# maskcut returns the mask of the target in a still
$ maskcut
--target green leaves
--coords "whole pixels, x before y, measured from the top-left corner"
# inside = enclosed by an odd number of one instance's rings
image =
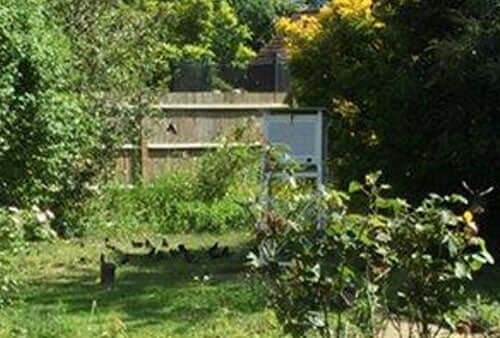
[[[340,211],[330,204],[321,204],[320,212],[324,220],[324,230],[318,230],[315,218],[293,217],[300,207],[294,203],[310,199],[312,203],[300,205],[314,205],[317,195],[305,194],[295,188],[292,200],[279,201],[280,196],[274,196],[269,212],[273,213],[273,219],[284,218],[280,231],[270,233],[259,247],[259,254],[251,254],[255,267],[264,267],[271,278],[268,282],[271,290],[272,304],[286,332],[296,336],[304,335],[308,330],[316,330],[327,338],[330,324],[326,316],[311,321],[307,314],[316,313],[328,313],[334,309],[340,313],[349,312],[356,323],[369,323],[360,327],[367,336],[373,336],[377,329],[378,320],[373,313],[394,316],[401,321],[419,323],[419,335],[426,337],[429,333],[425,327],[426,323],[444,320],[447,313],[458,306],[465,280],[472,279],[472,273],[493,260],[480,237],[472,237],[464,230],[465,220],[448,209],[453,202],[462,203],[464,199],[457,195],[443,196],[432,194],[414,209],[404,199],[384,197],[387,186],[380,183],[381,172],[366,175],[365,185],[355,181],[349,185],[349,193],[363,192],[365,199],[356,199],[356,208],[368,211],[364,214],[350,214],[345,203]],[[264,249],[270,239],[274,245],[272,254]],[[324,195],[346,194],[334,191],[326,191]],[[402,317],[388,309],[397,308]],[[346,203],[350,200],[347,194],[343,199]],[[341,327],[346,324],[339,322],[335,324]],[[275,205],[286,206],[284,210]]]
[[[361,190],[362,189],[362,185],[359,182],[355,181],[351,181],[348,188],[348,191],[350,194],[355,193]]]
[[[471,279],[473,278],[467,268],[466,264],[462,262],[458,261],[459,262],[455,262],[455,276],[460,279],[466,278]]]
[[[294,92],[303,104],[329,106],[332,117],[330,150],[337,179],[344,185],[367,172],[380,168],[393,177],[391,182],[398,194],[413,201],[420,201],[428,191],[454,191],[463,178],[474,177],[485,185],[496,182],[499,163],[489,161],[497,155],[494,150],[500,141],[498,112],[500,85],[500,61],[496,55],[499,48],[500,24],[497,1],[482,0],[448,1],[373,1],[372,14],[385,25],[376,29],[369,29],[361,24],[353,25],[337,16],[321,21],[320,31],[310,43],[299,45],[300,51],[292,56],[291,68],[294,79]]]

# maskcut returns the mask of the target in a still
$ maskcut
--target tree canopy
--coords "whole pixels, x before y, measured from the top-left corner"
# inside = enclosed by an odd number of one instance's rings
[[[487,0],[436,1],[424,0],[389,0],[373,2],[369,0],[338,0],[327,3],[316,16],[305,16],[295,21],[284,19],[279,22],[278,29],[284,34],[292,56],[292,72],[295,80],[294,91],[302,102],[315,105],[322,104],[331,108],[333,118],[331,149],[337,178],[347,181],[373,168],[383,169],[391,177],[396,187],[414,197],[425,191],[447,192],[458,188],[460,180],[467,180],[478,186],[490,185],[497,181],[500,164],[497,149],[500,144],[499,129],[500,59],[498,55],[500,44],[500,2]]]
[[[96,122],[82,112],[80,99],[71,89],[73,78],[73,58],[68,40],[48,18],[39,1],[29,0],[21,2],[13,0],[3,0],[0,9],[0,62],[2,69],[0,76],[0,160],[0,205],[22,205],[26,203],[57,204],[61,194],[69,196],[77,192],[78,181],[85,175],[87,169],[88,151],[95,145],[93,135]]]

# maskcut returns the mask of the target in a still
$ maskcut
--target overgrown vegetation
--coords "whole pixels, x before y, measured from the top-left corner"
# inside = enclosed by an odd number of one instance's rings
[[[25,207],[34,204],[49,206],[54,210],[58,210],[62,200],[69,204],[81,196],[81,186],[89,172],[88,162],[92,160],[92,151],[99,146],[94,130],[99,129],[99,122],[83,111],[80,99],[71,89],[74,80],[71,54],[69,41],[46,16],[35,0],[22,2],[5,0],[0,9],[0,63],[3,69],[0,79],[0,160],[2,164],[0,171],[0,206],[10,206]]]
[[[448,192],[464,178],[479,187],[497,181],[499,65],[497,53],[499,29],[498,1],[456,1],[392,0],[377,2],[351,0],[331,1],[315,16],[306,16],[296,21],[284,19],[278,25],[290,49],[295,78],[295,93],[301,102],[327,105],[334,114],[332,151],[336,153],[333,165],[340,186],[349,186],[348,193],[331,189],[297,188],[295,180],[273,190],[258,185],[261,152],[247,143],[241,130],[199,159],[197,165],[129,188],[108,182],[108,169],[117,148],[126,141],[137,142],[141,118],[154,114],[151,105],[172,78],[172,65],[180,60],[243,66],[254,54],[249,45],[270,37],[269,26],[275,17],[309,1],[176,0],[172,1],[0,0],[0,276],[0,335],[11,336],[193,336],[279,335],[278,327],[295,336],[318,333],[323,336],[378,336],[387,324],[406,336],[432,337],[442,328],[489,333],[498,328],[498,288],[482,296],[464,292],[484,265],[494,262],[479,234],[476,211],[459,195],[426,194]],[[103,291],[95,282],[99,254],[109,249],[116,255],[120,250],[97,236],[111,236],[114,244],[127,249],[138,232],[147,237],[163,233],[191,233],[168,238],[205,254],[198,262],[169,252],[160,263],[154,254],[137,250],[130,255],[132,264],[119,267],[117,290]],[[266,272],[263,285],[245,276],[244,257],[254,238],[244,231],[254,223],[260,246],[250,257],[254,267]],[[229,260],[215,263],[205,250],[217,240],[232,241]],[[388,185],[379,184],[380,173],[367,175],[363,184],[351,180],[376,167],[385,169],[398,195],[409,199],[387,197]],[[88,237],[79,241],[61,239],[84,234]],[[268,298],[277,318],[271,317],[266,302]],[[270,165],[282,165],[276,156]],[[268,156],[274,148],[263,149]],[[263,192],[267,197],[256,203]]]
[[[365,183],[352,182],[348,190],[352,194],[363,192],[367,199],[357,205],[368,213],[354,213],[348,209],[349,194],[333,190],[320,193],[302,193],[294,188],[294,184],[283,187],[284,195],[273,194],[273,199],[265,202],[265,207],[261,209],[261,223],[257,225],[261,240],[258,252],[250,254],[252,266],[268,275],[267,284],[271,287],[272,305],[286,332],[300,338],[311,330],[316,330],[324,337],[346,337],[349,329],[369,337],[377,337],[390,324],[405,337],[433,337],[445,327],[453,330],[455,326],[449,315],[462,304],[466,282],[485,264],[493,264],[494,260],[486,249],[484,240],[477,236],[477,229],[470,211],[458,216],[449,209],[454,204],[466,204],[466,200],[459,195],[441,196],[432,194],[414,209],[404,199],[383,197],[389,186],[378,182],[381,173],[367,175]],[[335,319],[331,318],[331,311],[338,313]],[[294,191],[291,198],[287,197],[290,190]]]
[[[247,208],[249,194],[256,195],[258,187],[260,160],[260,151],[250,143],[240,143],[246,140],[244,125],[219,139],[221,146],[202,155],[197,161],[186,168],[165,174],[147,183],[142,183],[127,187],[120,184],[104,184],[87,206],[83,223],[95,232],[99,227],[111,232],[115,229],[143,230],[147,229],[165,233],[220,232],[239,229],[250,229],[253,220]]]

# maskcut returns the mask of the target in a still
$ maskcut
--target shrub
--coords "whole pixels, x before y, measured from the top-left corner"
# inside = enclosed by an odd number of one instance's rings
[[[72,81],[76,78],[77,72],[70,66],[73,62],[69,41],[59,30],[46,12],[44,2],[32,0],[20,1],[6,0],[0,7],[0,62],[3,70],[0,76],[0,168],[0,206],[6,207],[15,205],[20,208],[29,208],[34,204],[49,208],[61,215],[65,208],[72,205],[81,198],[89,181],[95,172],[99,146],[96,134],[100,127],[98,119],[94,119],[88,112],[84,111],[81,97],[75,92]],[[62,229],[58,223],[58,229]]]
[[[54,216],[50,210],[41,211],[38,207],[35,206],[31,209],[20,210],[14,207],[6,208],[0,208],[0,307],[9,304],[15,295],[19,290],[20,285],[18,281],[12,277],[12,271],[15,267],[12,260],[17,255],[21,254],[28,248],[27,243],[31,240],[44,240],[56,238],[56,234],[50,224],[54,219]]]
[[[297,193],[284,201],[277,201],[281,195],[275,195],[265,208],[261,208],[260,222],[257,226],[261,240],[258,253],[250,253],[251,265],[270,274],[271,303],[286,332],[298,337],[312,329],[317,330],[326,338],[332,335],[330,311],[335,310],[337,314],[336,337],[344,336],[347,325],[345,313],[353,317],[358,329],[370,336],[375,336],[389,318],[397,323],[408,321],[416,324],[418,334],[423,337],[433,337],[430,322],[438,323],[438,330],[448,321],[447,313],[458,306],[465,281],[472,278],[472,272],[493,261],[481,238],[476,236],[475,225],[468,214],[456,215],[448,208],[453,204],[466,202],[464,198],[454,195],[442,197],[433,193],[415,209],[400,198],[384,198],[384,191],[391,187],[377,183],[381,173],[367,175],[364,184],[351,182],[348,193],[363,192],[366,198],[361,200],[365,210],[363,214],[348,212],[349,194],[333,190],[316,193]],[[295,189],[293,183],[288,189]]]
[[[252,148],[246,135],[248,126],[240,126],[230,134],[230,137],[223,137],[219,140],[222,145],[212,152],[208,152],[201,157],[199,166],[196,176],[196,193],[203,200],[210,201],[223,198],[227,193],[230,185],[250,184],[254,183],[257,178],[257,169],[260,159],[260,151]]]

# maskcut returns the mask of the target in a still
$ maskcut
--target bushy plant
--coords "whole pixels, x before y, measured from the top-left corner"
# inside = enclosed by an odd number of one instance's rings
[[[367,197],[356,202],[364,213],[351,213],[348,208],[349,194],[333,190],[316,193],[297,193],[285,201],[275,202],[281,196],[275,195],[261,210],[260,223],[256,228],[262,234],[258,253],[250,253],[251,265],[270,274],[271,303],[286,332],[298,337],[313,329],[317,330],[325,337],[346,335],[348,319],[353,317],[358,329],[370,336],[375,336],[388,320],[400,324],[405,321],[415,324],[417,333],[423,337],[432,337],[447,321],[446,313],[459,304],[465,280],[472,278],[472,273],[493,260],[485,248],[483,240],[477,236],[468,214],[456,215],[448,208],[453,204],[466,202],[463,198],[457,195],[443,197],[433,194],[414,209],[404,199],[382,197],[389,186],[378,184],[380,173],[366,175],[365,183],[352,182],[349,189],[350,195],[362,191]],[[335,331],[331,324],[331,310],[337,313]],[[431,323],[437,323],[437,329],[431,330]],[[404,325],[395,325],[403,330]]]
[[[189,168],[176,170],[160,176],[147,183],[142,183],[131,186],[112,184],[105,185],[97,191],[94,202],[90,202],[87,207],[87,215],[80,219],[87,224],[99,223],[110,226],[140,228],[152,228],[164,232],[218,232],[230,229],[241,229],[251,223],[251,217],[243,202],[247,201],[248,195],[257,185],[260,157],[258,148],[254,148],[247,137],[246,125],[221,138],[222,145],[210,152],[203,155],[198,163]]]
[[[36,205],[29,209],[19,209],[15,207],[4,208],[0,208],[0,307],[10,303],[20,287],[20,282],[11,275],[15,267],[13,264],[13,258],[18,255],[23,253],[29,248],[28,241],[37,240],[47,240],[55,238],[57,235],[50,224],[54,219],[53,213],[49,210],[42,211]]]
[[[464,333],[475,333],[484,332],[494,337],[494,332],[498,334],[500,327],[500,315],[498,311],[498,302],[493,302],[482,298],[479,294],[474,298],[470,299],[458,309],[450,315],[450,319],[452,322],[452,326]]]
[[[43,1],[17,1],[5,0],[0,7],[0,61],[3,71],[0,77],[0,159],[2,165],[0,169],[0,207],[15,206],[21,208],[30,208],[34,204],[49,208],[60,215],[66,207],[70,206],[84,195],[86,185],[95,173],[100,146],[97,135],[100,128],[99,121],[83,109],[83,101],[74,89],[73,82],[78,74],[72,66],[73,59],[69,41],[56,26]]]
[[[252,148],[251,139],[247,128],[251,128],[249,124],[239,126],[225,136],[218,138],[221,146],[201,157],[196,177],[196,186],[197,194],[202,199],[208,201],[212,201],[223,198],[227,194],[228,190],[231,185],[238,185],[244,182],[251,185],[256,182],[258,165],[261,158],[259,149]]]

